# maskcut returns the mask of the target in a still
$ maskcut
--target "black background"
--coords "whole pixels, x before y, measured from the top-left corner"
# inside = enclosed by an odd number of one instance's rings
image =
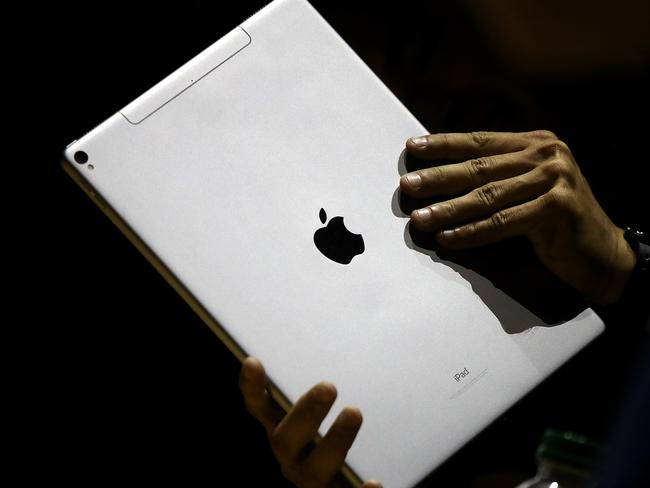
[[[10,305],[22,304],[14,327],[25,333],[27,346],[9,370],[19,385],[16,452],[25,463],[24,479],[41,478],[81,485],[106,480],[117,482],[183,480],[183,484],[225,485],[230,476],[239,476],[241,486],[260,481],[270,486],[285,486],[260,426],[245,412],[237,386],[239,363],[143,257],[65,174],[57,162],[63,149],[261,8],[266,1],[235,2],[226,10],[221,2],[188,1],[71,3],[36,6],[12,17],[22,28],[13,43],[22,46],[20,60],[30,72],[26,128],[32,136],[15,157],[29,173],[30,188],[20,187],[23,206],[9,209],[12,216],[19,212],[29,256],[21,258]],[[551,129],[568,143],[600,202],[616,223],[641,222],[647,209],[648,121],[647,71],[637,69],[599,72],[575,77],[538,78],[517,74],[492,52],[475,19],[457,2],[405,2],[383,7],[366,2],[313,1],[315,7],[430,131],[513,130]],[[470,486],[479,477],[504,470],[533,474],[534,450],[545,427],[563,428],[605,439],[619,405],[638,335],[626,332],[623,322],[609,318],[607,332],[455,456],[432,476],[431,486]]]

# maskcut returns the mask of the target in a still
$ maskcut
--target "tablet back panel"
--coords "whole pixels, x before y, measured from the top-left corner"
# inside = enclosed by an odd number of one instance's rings
[[[479,272],[412,243],[406,228],[408,219],[395,202],[405,139],[428,132],[305,0],[276,0],[133,102],[65,149],[63,166],[162,273],[240,359],[253,354],[265,364],[277,399],[286,407],[320,379],[335,382],[339,395],[319,434],[324,434],[342,407],[351,404],[361,408],[365,420],[347,459],[348,476],[380,479],[388,487],[407,487],[415,484],[603,330],[602,321],[588,308],[553,324]],[[315,245],[314,232],[330,223],[341,224],[363,238],[364,250],[345,265],[326,258]],[[80,150],[88,154],[88,164],[77,164],[74,155]]]

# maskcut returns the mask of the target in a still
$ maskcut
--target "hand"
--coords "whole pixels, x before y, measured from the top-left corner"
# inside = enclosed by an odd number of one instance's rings
[[[635,263],[634,253],[623,237],[623,230],[615,226],[597,202],[566,144],[549,131],[535,131],[523,133],[505,133],[487,132],[435,134],[409,139],[406,143],[407,153],[424,160],[455,160],[459,163],[434,166],[404,175],[400,181],[401,190],[410,196],[420,198],[443,195],[456,197],[411,212],[411,222],[417,229],[436,232],[436,239],[441,246],[454,249],[469,248],[499,241],[512,236],[525,235],[532,244],[537,256],[545,266],[588,298],[603,304],[612,303],[620,297]]]
[[[265,387],[267,382],[264,368],[257,359],[250,357],[243,362],[240,377],[240,386],[247,410],[262,423],[266,430],[272,450],[281,467],[283,475],[300,488],[316,488],[349,485],[339,473],[341,467],[362,423],[361,411],[353,407],[345,407],[320,442],[314,442],[319,426],[329,411],[336,398],[337,392],[335,386],[328,382],[318,383],[302,396],[298,400],[286,415],[282,409],[270,396]],[[381,488],[381,484],[376,481],[367,481],[362,488]]]

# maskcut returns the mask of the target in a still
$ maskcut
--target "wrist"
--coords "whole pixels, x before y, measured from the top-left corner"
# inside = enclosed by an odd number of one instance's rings
[[[604,286],[600,295],[596,301],[603,305],[611,304],[620,299],[625,289],[635,267],[637,258],[636,253],[624,237],[625,230],[615,226],[615,240],[613,258],[609,267],[609,272],[605,274]]]

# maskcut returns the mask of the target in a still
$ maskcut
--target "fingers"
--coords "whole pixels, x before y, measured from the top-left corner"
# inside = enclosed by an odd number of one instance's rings
[[[526,136],[522,133],[492,132],[472,132],[470,133],[448,133],[432,134],[409,139],[406,143],[406,147],[409,153],[421,159],[456,159],[461,160],[519,151],[527,146]]]
[[[244,362],[240,374],[240,389],[243,395],[245,403],[247,409],[257,420],[261,422],[269,434],[272,432],[284,416],[284,412],[280,406],[275,403],[266,390],[266,373],[261,363],[256,358],[248,357]]]
[[[411,215],[412,222],[416,228],[426,231],[430,231],[443,228],[448,228],[453,225],[470,222],[492,214],[503,209],[535,199],[551,189],[553,183],[540,170],[534,170],[519,176],[488,183],[460,197],[437,203],[424,208],[413,211]]]
[[[451,249],[459,249],[476,247],[500,241],[507,238],[529,233],[547,217],[553,205],[551,194],[547,193],[523,204],[498,211],[487,218],[452,229],[438,232],[437,239],[440,244]]]
[[[324,485],[333,478],[339,470],[362,424],[362,415],[359,409],[352,407],[346,407],[339,415],[326,434],[305,461],[304,467],[307,472],[314,473]]]
[[[436,238],[439,244],[452,248],[462,248],[480,246],[525,233],[529,238],[551,210],[563,208],[557,202],[566,200],[566,187],[570,188],[575,180],[575,165],[566,147],[550,131],[534,131],[522,133],[507,133],[485,132],[436,134],[410,139],[406,144],[408,152],[422,159],[466,159],[462,163],[444,165],[418,170],[403,176],[400,180],[400,188],[404,193],[416,198],[424,198],[442,195],[463,195],[411,212],[411,223],[418,230],[437,231]]]
[[[339,415],[321,441],[316,444],[314,442],[319,426],[329,411],[337,396],[336,386],[329,382],[320,382],[301,397],[286,415],[280,407],[270,397],[265,387],[267,380],[263,366],[257,359],[249,357],[243,363],[240,375],[240,386],[248,411],[258,419],[266,428],[273,452],[281,466],[284,475],[298,486],[323,487],[328,486],[337,475],[360,428],[362,421],[361,411],[354,407],[346,407]],[[373,480],[365,482],[362,488],[383,488],[379,482]]]
[[[383,485],[378,481],[374,480],[370,480],[363,484],[362,488],[383,488]]]
[[[487,157],[478,157],[461,163],[437,166],[419,170],[402,176],[400,180],[400,187],[407,195],[418,198],[464,193],[492,181],[500,180],[522,174],[535,167],[534,163],[529,161],[520,152]]]
[[[293,465],[301,462],[301,454],[317,434],[319,426],[329,411],[337,395],[336,387],[330,382],[320,382],[299,398],[294,406],[280,423],[271,437],[271,443],[276,456],[282,465]]]

